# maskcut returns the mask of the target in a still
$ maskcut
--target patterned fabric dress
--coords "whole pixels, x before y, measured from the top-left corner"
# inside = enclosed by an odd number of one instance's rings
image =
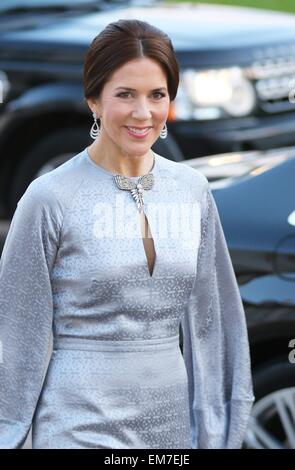
[[[240,448],[250,415],[253,399],[248,338],[243,307],[216,206],[206,176],[185,164],[173,162],[156,153],[153,171],[156,183],[144,196],[145,210],[152,236],[156,255],[153,271],[149,270],[140,227],[137,207],[130,191],[123,191],[115,185],[114,174],[94,163],[86,148],[56,169],[35,179],[18,203],[3,250],[0,266],[0,448],[21,448],[32,425],[33,448]],[[47,370],[46,365],[51,331],[55,341]],[[179,346],[180,327],[183,334],[183,355]]]

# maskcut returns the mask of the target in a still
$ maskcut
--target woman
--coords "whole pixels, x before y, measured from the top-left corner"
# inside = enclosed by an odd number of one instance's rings
[[[60,167],[34,180],[18,203],[2,254],[0,277],[0,325],[2,348],[0,412],[0,447],[5,448],[21,448],[33,422],[33,448],[241,448],[253,400],[247,332],[243,307],[215,203],[207,180],[203,174],[183,164],[170,161],[150,149],[159,136],[165,138],[169,107],[176,95],[178,84],[178,66],[170,39],[161,31],[144,22],[133,20],[120,20],[107,26],[93,41],[86,55],[84,74],[85,98],[94,118],[91,134],[95,142]],[[53,328],[53,355],[43,382],[50,335]],[[183,331],[183,357],[179,346],[179,326]]]

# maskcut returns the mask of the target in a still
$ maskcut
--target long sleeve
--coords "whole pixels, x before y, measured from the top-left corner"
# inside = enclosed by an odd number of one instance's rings
[[[183,344],[183,355],[188,377],[192,444],[193,448],[241,448],[254,400],[251,372],[248,336],[244,310],[237,283],[215,201],[207,180],[202,199],[201,234],[195,282],[185,311],[181,321]]]
[[[33,181],[19,202],[13,217],[3,250],[0,265],[0,344],[1,350],[0,373],[0,448],[21,448],[29,432],[34,412],[42,387],[50,341],[53,316],[53,306],[50,274],[56,255],[58,246],[59,228],[58,223],[53,215],[52,207],[53,195],[43,190],[37,179]]]

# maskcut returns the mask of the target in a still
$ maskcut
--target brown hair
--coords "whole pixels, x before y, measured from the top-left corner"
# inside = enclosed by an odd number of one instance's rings
[[[98,98],[105,84],[110,78],[111,74],[118,68],[127,62],[139,58],[146,57],[157,61],[162,68],[167,78],[168,91],[171,102],[176,96],[179,83],[179,67],[173,46],[169,36],[159,29],[146,22],[138,20],[130,20],[120,19],[118,21],[108,24],[103,31],[94,38],[86,54],[84,66],[84,95],[86,99],[93,98]]]

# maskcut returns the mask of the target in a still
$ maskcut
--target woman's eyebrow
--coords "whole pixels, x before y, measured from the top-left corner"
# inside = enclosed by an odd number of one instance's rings
[[[114,90],[123,89],[130,91],[136,91],[135,89],[127,87],[121,86],[119,87],[118,87]],[[150,91],[162,91],[160,90],[166,91],[166,87],[160,87],[162,88],[157,88]]]

